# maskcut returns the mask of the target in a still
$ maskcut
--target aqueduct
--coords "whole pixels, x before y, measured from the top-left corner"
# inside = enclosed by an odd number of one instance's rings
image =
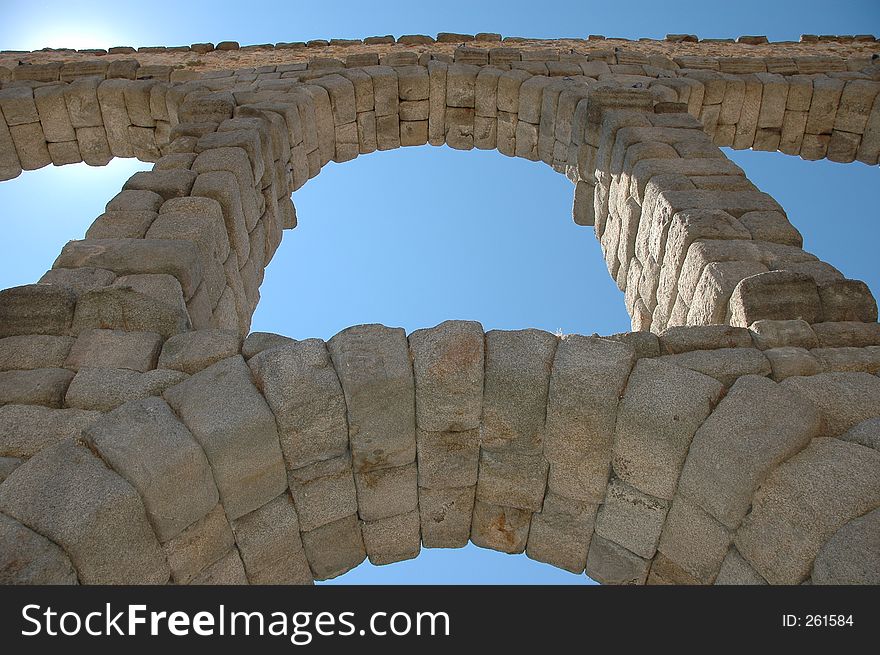
[[[873,37],[805,37],[798,43],[700,41],[687,35],[635,42],[600,38],[552,41],[443,34],[244,47],[232,43],[84,52],[0,53],[0,180],[43,166],[136,157],[156,165],[132,176],[80,240],[70,241],[39,283],[0,291],[0,581],[19,583],[306,583],[339,575],[366,559],[380,565],[416,556],[423,547],[480,546],[528,556],[606,583],[880,583],[880,329],[870,289],[802,249],[802,237],[773,198],[758,190],[719,148],[774,150],[807,158],[877,165],[880,149],[880,46]],[[326,342],[248,332],[265,268],[296,216],[291,195],[326,165],[375,151],[428,144],[485,149],[544,163],[572,180],[574,222],[595,228],[609,271],[624,292],[634,331],[605,337],[550,334],[537,329],[485,332],[477,322],[453,321],[411,333],[378,325],[351,326]]]

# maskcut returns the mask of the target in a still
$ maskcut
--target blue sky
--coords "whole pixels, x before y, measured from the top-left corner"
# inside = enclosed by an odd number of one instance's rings
[[[591,228],[576,227],[571,220],[571,183],[542,164],[506,158],[494,152],[462,152],[428,146],[368,155],[342,165],[332,164],[294,195],[300,226],[288,234],[268,270],[253,328],[298,337],[328,337],[351,324],[377,322],[413,330],[453,318],[479,320],[486,329],[538,327],[551,331],[609,334],[629,329],[622,296],[608,275]],[[175,44],[236,39],[244,44],[380,34],[497,31],[507,35],[546,37],[581,36],[594,33],[635,38],[683,31],[709,37],[766,34],[772,39],[797,39],[801,33],[880,33],[880,2],[825,2],[737,2],[722,11],[705,2],[554,3],[508,2],[381,3],[364,10],[361,2],[336,2],[331,13],[313,2],[261,3],[254,13],[240,3],[154,3],[150,11],[120,3],[5,1],[0,29],[0,49]],[[877,203],[878,169],[857,163],[808,162],[776,153],[728,152],[759,187],[777,197],[805,238],[805,248],[880,292],[876,254],[880,236]],[[4,238],[0,243],[0,288],[37,281],[68,239],[79,238],[129,176],[150,166],[128,159],[101,169],[79,165],[33,171],[0,185],[0,215],[4,221]],[[347,583],[587,583],[586,576],[574,576],[520,556],[500,555],[471,546],[457,551],[425,550],[416,560],[378,568],[365,564],[338,580]]]

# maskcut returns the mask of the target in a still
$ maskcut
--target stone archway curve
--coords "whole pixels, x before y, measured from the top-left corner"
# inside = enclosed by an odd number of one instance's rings
[[[384,66],[291,69],[287,78],[234,73],[182,83],[90,78],[47,87],[14,85],[0,92],[8,139],[0,143],[5,169],[33,168],[76,152],[95,161],[133,154],[158,160],[152,172],[134,174],[81,241],[68,244],[41,283],[1,292],[4,457],[12,471],[0,486],[0,503],[13,580],[85,582],[304,582],[340,574],[365,558],[383,564],[413,556],[424,546],[478,545],[528,555],[605,582],[816,582],[871,578],[863,565],[880,503],[874,434],[880,406],[876,304],[866,286],[802,251],[800,237],[773,199],[757,190],[712,142],[730,135],[744,148],[769,138],[789,110],[826,122],[824,77],[810,83],[817,110],[787,106],[801,80],[699,73],[631,76],[630,64],[589,58],[541,62],[545,72],[468,63],[466,48],[460,62],[386,60]],[[625,293],[635,332],[608,338],[552,335],[536,330],[484,332],[478,324],[451,321],[410,335],[384,326],[354,326],[326,342],[247,333],[265,266],[296,215],[289,196],[330,160],[345,161],[364,151],[427,143],[486,148],[551,164],[575,183],[573,218],[596,229],[609,269]],[[863,131],[852,156],[870,147],[874,110],[865,107],[863,84],[836,108]],[[832,129],[826,144],[854,141]],[[51,140],[68,126],[76,140]],[[724,113],[740,98],[736,121]]]

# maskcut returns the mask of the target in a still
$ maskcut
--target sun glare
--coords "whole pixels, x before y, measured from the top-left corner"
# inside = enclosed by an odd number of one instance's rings
[[[22,35],[22,49],[37,50],[44,48],[68,48],[75,49],[106,48],[118,45],[126,45],[125,40],[126,36],[116,31],[89,24],[69,24],[61,26],[53,26],[41,29],[37,28]]]

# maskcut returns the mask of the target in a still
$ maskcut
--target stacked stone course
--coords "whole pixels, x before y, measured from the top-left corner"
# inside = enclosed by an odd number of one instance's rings
[[[40,282],[0,292],[0,581],[65,583],[306,583],[340,575],[366,559],[380,565],[417,556],[421,547],[480,546],[531,557],[607,583],[823,583],[880,581],[875,535],[880,493],[877,417],[880,413],[880,340],[876,302],[867,287],[801,249],[803,239],[776,201],[756,188],[718,146],[777,150],[806,157],[876,164],[880,148],[880,72],[868,55],[875,41],[845,41],[859,56],[741,57],[652,52],[635,47],[575,49],[568,44],[497,43],[500,35],[442,35],[371,44],[340,42],[272,50],[355,49],[349,55],[200,73],[118,58],[28,64],[0,70],[0,178],[43,166],[132,156],[155,162],[152,171],[134,174],[79,241],[70,241]],[[610,273],[624,293],[634,332],[602,338],[529,330],[484,332],[479,323],[454,321],[411,333],[376,325],[350,327],[326,342],[248,332],[265,269],[297,215],[290,196],[325,166],[379,150],[425,144],[487,149],[547,164],[573,181],[573,219],[597,232]],[[693,39],[675,37],[668,43],[689,48]],[[751,36],[740,47],[765,47]]]

